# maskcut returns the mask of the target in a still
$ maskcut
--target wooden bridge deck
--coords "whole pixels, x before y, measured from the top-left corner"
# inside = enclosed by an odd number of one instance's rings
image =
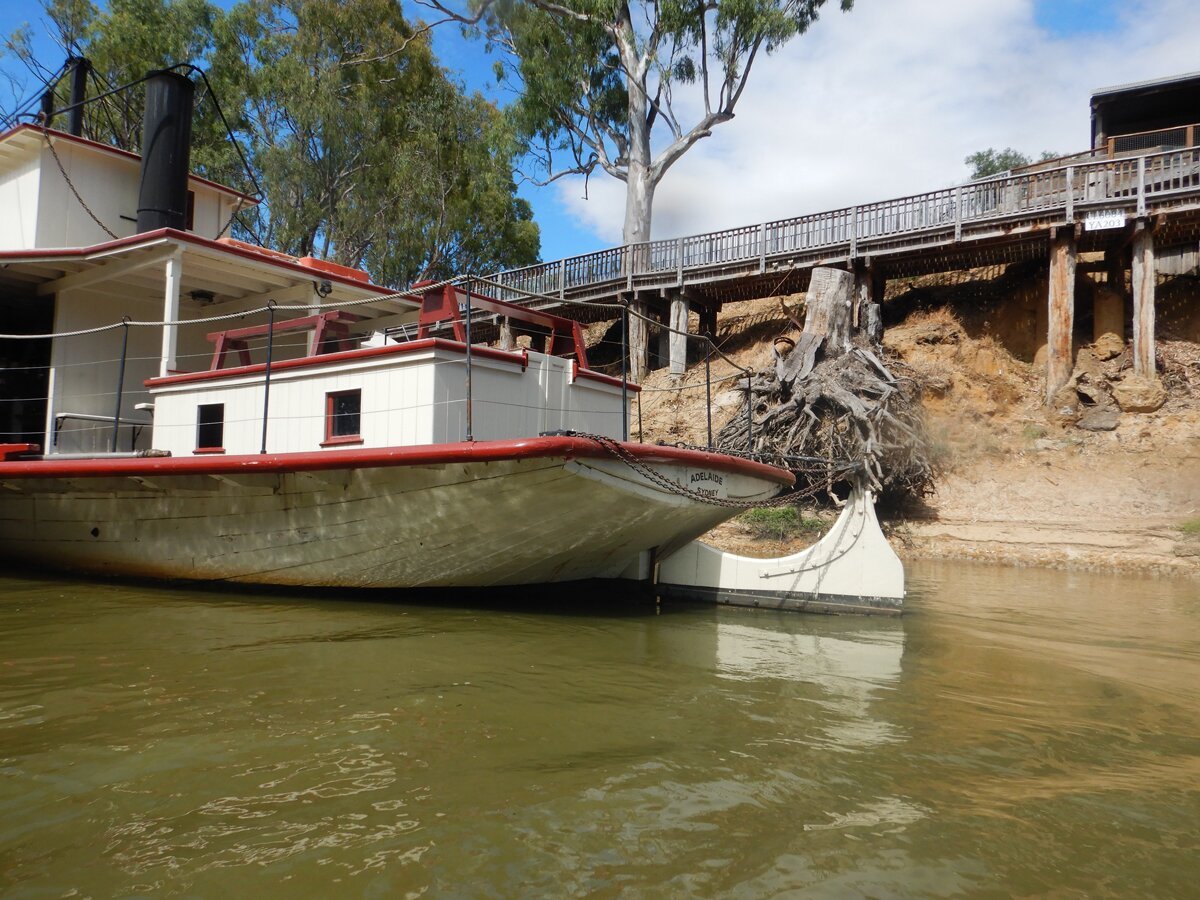
[[[909,276],[1044,255],[1052,229],[1078,225],[1080,251],[1101,250],[1128,242],[1133,222],[1150,219],[1161,235],[1160,245],[1200,239],[1200,146],[1187,149],[1099,161],[989,179],[902,198],[692,236],[617,247],[488,276],[497,298],[543,308],[569,301],[611,301],[619,295],[653,297],[683,290],[710,309],[730,301],[805,290],[811,267],[869,261],[885,277]],[[1098,231],[1087,228],[1087,215],[1096,212],[1114,212],[1125,225]],[[612,317],[611,311],[563,308],[562,314],[585,319]]]

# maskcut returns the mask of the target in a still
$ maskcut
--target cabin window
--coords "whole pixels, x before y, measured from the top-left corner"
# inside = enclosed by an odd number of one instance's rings
[[[357,389],[345,391],[326,393],[326,415],[325,444],[361,442],[361,391]]]
[[[197,424],[196,453],[211,452],[223,452],[224,404],[202,404],[197,407]]]

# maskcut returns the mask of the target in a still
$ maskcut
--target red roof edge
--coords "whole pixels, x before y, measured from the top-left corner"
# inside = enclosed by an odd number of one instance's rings
[[[51,259],[85,257],[96,253],[125,248],[164,239],[174,240],[230,255],[261,262],[299,274],[310,280],[320,277],[343,285],[376,292],[382,296],[398,292],[393,289],[321,269],[303,265],[297,260],[291,261],[283,254],[264,248],[254,248],[250,245],[237,246],[224,243],[189,232],[168,228],[164,228],[81,248],[48,248],[37,250],[0,250],[0,261],[7,259],[29,260],[34,258]],[[412,303],[416,305],[420,302],[413,298]]]

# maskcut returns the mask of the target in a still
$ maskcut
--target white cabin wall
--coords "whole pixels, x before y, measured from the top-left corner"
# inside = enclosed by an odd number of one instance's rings
[[[218,236],[228,236],[228,229],[221,235],[221,229],[224,228],[235,208],[232,199],[193,180],[188,188],[194,192],[192,233],[215,240]]]
[[[0,182],[0,209],[5,212],[0,218],[0,250],[25,249],[35,246],[38,217],[38,202],[40,186],[40,171],[37,155],[28,155],[19,160],[7,163]]]
[[[122,329],[114,329],[96,334],[56,338],[52,347],[53,389],[50,406],[52,415],[66,413],[111,416],[115,408],[122,343]],[[119,299],[82,289],[60,292],[56,298],[55,333],[72,332],[110,324],[127,315],[136,320],[150,320],[161,317],[161,306],[144,300]],[[158,373],[161,339],[160,328],[132,327],[129,333],[121,417],[150,421],[150,413],[135,411],[135,404],[151,400],[143,382]],[[94,423],[66,422],[56,445],[58,452],[78,452],[107,449],[111,427]],[[150,446],[150,428],[145,428],[137,444],[138,448]],[[124,427],[121,434],[121,449],[129,449]]]
[[[564,396],[564,427],[572,430],[605,435],[617,439],[624,438],[623,415],[620,387],[584,379],[576,379]],[[636,393],[629,391],[628,396],[630,404],[636,402]]]
[[[324,449],[326,393],[356,389],[361,391],[361,442],[333,444],[338,448],[415,446],[463,441],[466,427],[466,373],[463,354],[439,349],[412,353],[383,354],[317,365],[272,370],[267,452],[315,452]],[[530,352],[528,368],[522,371],[519,363],[477,356],[473,360],[473,437],[477,440],[508,440],[529,437],[562,428],[621,437],[620,388],[593,382],[570,382],[571,361]],[[261,444],[263,389],[261,372],[252,376],[223,378],[156,388],[154,446],[180,456],[194,455],[198,404],[225,403],[224,449],[228,455],[258,453]]]
[[[114,157],[102,151],[59,140],[53,145],[65,171],[82,200],[101,222],[120,238],[136,234],[137,197],[137,167],[135,161]],[[48,148],[43,147],[39,155],[41,171],[36,242],[37,248],[84,247],[113,240],[89,215],[72,193]]]
[[[5,158],[0,175],[0,208],[7,212],[0,224],[0,250],[85,247],[110,241],[112,237],[94,221],[72,192],[49,148],[43,145],[27,147]],[[120,238],[135,235],[141,160],[98,147],[58,138],[53,147],[79,197],[103,224]],[[218,238],[239,203],[246,209],[249,203],[192,176],[188,188],[194,194],[192,232],[208,239]]]

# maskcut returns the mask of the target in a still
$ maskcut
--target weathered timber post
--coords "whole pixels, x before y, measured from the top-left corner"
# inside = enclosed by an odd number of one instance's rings
[[[1104,255],[1105,272],[1107,277],[1108,287],[1120,296],[1125,296],[1125,275],[1127,268],[1125,257],[1125,245],[1118,247],[1111,247],[1105,250]]]
[[[1147,221],[1141,219],[1135,227],[1132,258],[1133,330],[1134,375],[1152,380],[1156,375],[1155,359],[1155,254],[1153,233]]]
[[[660,310],[656,318],[660,326],[657,335],[657,341],[654,358],[650,367],[653,371],[667,366],[670,352],[669,309],[669,304]]]
[[[1072,337],[1074,313],[1074,294],[1076,259],[1076,250],[1073,229],[1059,228],[1051,240],[1048,304],[1048,346],[1046,395],[1047,404],[1052,402],[1055,395],[1070,379],[1073,368]]]
[[[851,323],[854,331],[864,331],[872,342],[878,343],[882,336],[882,317],[881,308],[886,282],[882,272],[877,266],[868,261],[856,261],[853,268],[854,281]]]
[[[688,336],[689,302],[683,291],[678,291],[670,297],[669,328],[669,370],[671,375],[682,375],[686,371]]]
[[[636,299],[636,293],[629,304],[629,370],[630,380],[634,383],[641,384],[645,379],[648,366],[649,339],[648,306],[646,302]]]
[[[514,350],[516,347],[515,337],[509,317],[505,316],[500,319],[499,326],[499,349],[504,350]]]

